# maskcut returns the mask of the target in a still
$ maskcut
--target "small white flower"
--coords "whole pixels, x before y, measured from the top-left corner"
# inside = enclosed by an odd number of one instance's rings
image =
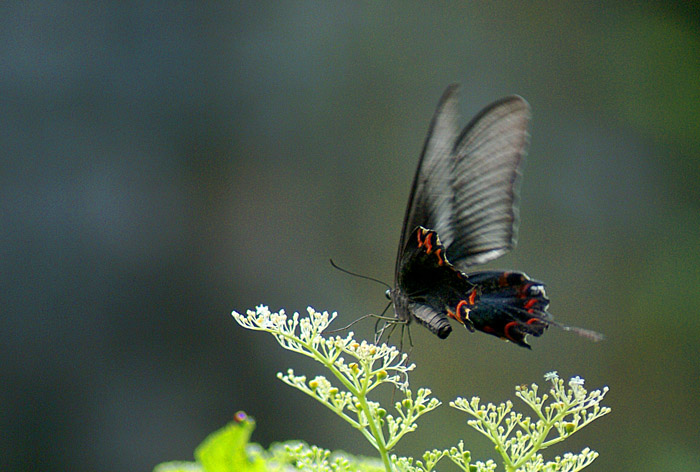
[[[582,387],[584,384],[584,379],[578,376],[574,376],[569,382],[569,386],[573,388],[576,386],[577,387]]]
[[[545,380],[548,381],[554,382],[555,381],[558,379],[558,375],[557,371],[553,371],[546,373],[544,376]]]

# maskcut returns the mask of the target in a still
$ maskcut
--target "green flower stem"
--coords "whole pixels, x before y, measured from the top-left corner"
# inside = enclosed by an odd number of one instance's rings
[[[480,423],[488,430],[489,434],[485,434],[496,446],[495,448],[503,458],[504,462],[504,466],[507,471],[514,471],[517,469],[510,456],[507,451],[507,447],[501,438],[507,438],[509,434],[500,434],[498,430],[509,409],[510,402],[508,404],[500,406],[497,411],[497,420],[492,422],[484,419],[480,419]],[[513,429],[510,427],[509,432]]]
[[[389,448],[387,447],[382,428],[376,423],[374,415],[370,415],[370,409],[367,403],[364,395],[357,395],[358,400],[364,413],[373,436],[377,441],[373,441],[371,442],[375,447],[379,453],[382,461],[387,472],[393,471],[388,452]]]

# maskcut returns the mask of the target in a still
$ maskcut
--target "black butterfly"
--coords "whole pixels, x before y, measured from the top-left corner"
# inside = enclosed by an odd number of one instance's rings
[[[512,96],[498,100],[481,111],[460,133],[457,123],[458,85],[450,85],[444,93],[432,120],[415,176],[404,220],[395,270],[395,288],[387,292],[394,305],[397,321],[408,324],[413,318],[444,340],[452,331],[448,318],[455,319],[471,331],[479,330],[508,340],[527,348],[526,335],[540,336],[550,324],[596,339],[602,337],[598,333],[556,324],[547,310],[549,302],[543,284],[519,272],[487,271],[464,274],[467,268],[497,258],[516,245],[518,185],[522,162],[528,142],[527,128],[530,117],[530,107],[522,97]]]

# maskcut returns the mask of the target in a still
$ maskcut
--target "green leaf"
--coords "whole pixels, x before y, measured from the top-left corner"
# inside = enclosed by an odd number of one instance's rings
[[[246,452],[247,445],[255,425],[253,419],[245,418],[230,423],[223,428],[209,435],[195,450],[195,457],[203,472],[263,472],[267,469],[262,459],[258,458],[251,459]]]

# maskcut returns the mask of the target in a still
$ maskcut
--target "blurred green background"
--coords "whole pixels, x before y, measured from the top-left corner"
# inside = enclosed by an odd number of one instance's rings
[[[606,341],[596,344],[553,328],[528,351],[488,336],[458,329],[444,342],[420,327],[413,328],[413,386],[429,386],[442,401],[475,394],[494,402],[512,398],[514,385],[540,381],[547,370],[585,378],[587,388],[611,387],[606,403],[614,410],[551,453],[592,447],[602,454],[589,470],[700,470],[700,249],[700,16],[697,2],[457,2],[395,2],[97,2],[4,2],[0,7],[0,268],[0,435],[2,470],[149,470],[159,461],[189,458],[201,439],[243,409],[258,420],[253,439],[261,443],[298,438],[329,448],[371,454],[361,436],[322,407],[276,380],[275,373],[293,366],[297,372],[320,373],[319,366],[281,350],[270,336],[242,330],[229,315],[262,303],[274,310],[303,311],[307,305],[340,313],[340,324],[385,307],[383,287],[332,270],[329,256],[347,268],[391,282],[400,227],[413,173],[435,104],[448,83],[461,82],[464,124],[487,103],[512,92],[523,95],[533,107],[532,139],[522,187],[518,249],[487,267],[517,269],[546,282],[555,319],[606,333]],[[420,421],[420,429],[399,446],[397,453],[418,456],[427,448],[448,447],[462,437],[478,459],[494,457],[493,448],[446,405]],[[356,325],[357,336],[372,338],[373,322]]]

